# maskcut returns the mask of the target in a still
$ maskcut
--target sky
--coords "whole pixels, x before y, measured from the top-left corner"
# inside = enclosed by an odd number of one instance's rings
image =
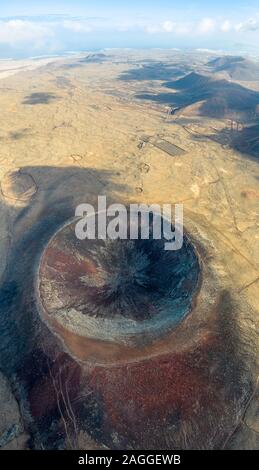
[[[219,0],[212,2],[205,0],[192,1],[188,0],[79,0],[12,0],[4,1],[0,0],[0,59],[38,56],[43,55],[57,55],[62,53],[111,48],[190,48],[220,50],[231,52],[249,51],[256,53],[259,42],[259,0]]]

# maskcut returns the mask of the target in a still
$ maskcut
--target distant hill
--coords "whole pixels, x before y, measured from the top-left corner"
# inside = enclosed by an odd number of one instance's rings
[[[231,79],[239,81],[255,81],[259,80],[259,64],[240,56],[224,56],[213,59],[206,64],[215,72],[226,72]]]
[[[259,93],[223,79],[219,80],[213,77],[193,72],[174,82],[166,85],[180,91],[179,101],[183,100],[186,108],[185,114],[194,115],[204,115],[209,117],[222,118],[227,118],[239,120],[248,120],[254,118],[258,112],[259,98]]]
[[[137,98],[147,99],[168,105],[175,109],[174,114],[179,114],[187,116],[205,116],[213,118],[227,118],[235,120],[244,121],[253,119],[259,114],[259,92],[254,91],[237,84],[224,79],[217,79],[210,75],[205,75],[193,72],[177,80],[165,83],[164,86],[174,90],[174,93],[142,94]]]
[[[95,54],[90,54],[87,56],[81,59],[80,62],[85,63],[101,63],[106,61],[107,59],[108,61],[108,57],[106,54],[100,53],[93,53]]]
[[[166,85],[175,89],[182,90],[199,90],[199,88],[209,87],[213,84],[214,80],[211,76],[207,75],[203,75],[195,72],[192,72],[173,82],[168,82]]]

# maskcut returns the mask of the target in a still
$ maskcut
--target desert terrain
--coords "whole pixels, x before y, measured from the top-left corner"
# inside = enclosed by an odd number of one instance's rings
[[[204,52],[182,52],[174,50],[108,50],[65,57],[0,64],[0,187],[0,302],[1,348],[0,402],[5,417],[0,428],[0,448],[155,448],[250,449],[258,449],[259,417],[258,365],[259,291],[259,237],[258,222],[259,180],[259,64],[243,58],[218,57]],[[183,204],[185,229],[197,253],[201,272],[191,311],[177,327],[152,341],[132,345],[93,339],[66,328],[42,312],[41,292],[38,288],[42,255],[51,238],[74,215],[77,204],[86,202],[96,206],[99,195],[106,195],[109,203]]]

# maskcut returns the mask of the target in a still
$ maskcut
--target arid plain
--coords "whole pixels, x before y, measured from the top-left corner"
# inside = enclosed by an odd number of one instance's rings
[[[102,446],[113,448],[168,448],[258,448],[259,393],[257,389],[259,308],[259,241],[258,218],[259,182],[258,106],[259,102],[259,72],[248,62],[237,77],[228,73],[230,64],[220,63],[216,71],[212,56],[204,52],[109,50],[104,52],[52,59],[21,64],[24,68],[10,74],[0,65],[0,177],[1,191],[0,214],[0,268],[2,349],[15,359],[2,365],[0,406],[7,411],[1,430],[0,441],[2,448],[94,448]],[[50,238],[65,221],[73,217],[76,206],[85,202],[96,205],[98,195],[106,195],[109,202],[157,204],[184,204],[184,225],[197,252],[201,268],[200,285],[190,313],[176,329],[150,343],[135,346],[86,341],[82,337],[44,320],[43,315],[37,314],[38,294],[32,292],[37,282],[39,259]],[[67,401],[63,394],[61,369],[71,378]],[[39,370],[32,372],[32,360],[39,357]],[[89,401],[86,406],[82,400],[82,388]],[[81,422],[83,412],[89,417]],[[13,324],[6,328],[8,317]],[[241,74],[250,70],[250,77]]]

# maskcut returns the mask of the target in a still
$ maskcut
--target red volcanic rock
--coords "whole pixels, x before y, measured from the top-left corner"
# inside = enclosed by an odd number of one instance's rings
[[[201,422],[207,409],[211,411],[211,416],[217,419],[217,410],[222,409],[221,396],[215,376],[209,376],[210,361],[208,357],[208,350],[215,351],[215,341],[210,337],[209,344],[205,341],[204,345],[196,350],[156,357],[152,359],[122,366],[103,368],[96,368],[91,377],[91,387],[94,393],[101,397],[102,406],[104,411],[104,420],[103,427],[105,431],[117,433],[125,443],[130,443],[146,449],[150,445],[155,449],[155,442],[165,446],[164,433],[168,432],[168,440],[173,429],[181,434],[184,428],[184,423],[199,423],[201,427],[194,440],[199,438],[204,442],[204,429],[209,425],[208,420]],[[198,433],[202,430],[203,436]],[[153,439],[149,439],[153,433]]]

